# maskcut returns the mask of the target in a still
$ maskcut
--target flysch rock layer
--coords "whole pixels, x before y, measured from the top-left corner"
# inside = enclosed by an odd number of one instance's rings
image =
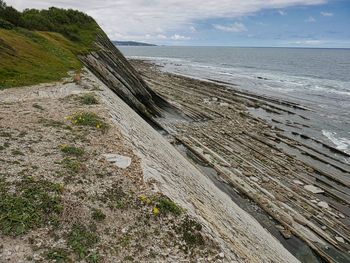
[[[224,262],[298,262],[298,260],[283,247],[280,242],[276,239],[251,216],[239,207],[224,193],[219,189],[187,160],[160,134],[146,122],[121,99],[91,73],[84,80],[84,84],[99,87],[97,93],[107,108],[112,118],[127,140],[141,159],[145,180],[152,182],[158,187],[160,191],[167,195],[178,203],[192,215],[202,222],[210,235],[219,242],[224,253]]]

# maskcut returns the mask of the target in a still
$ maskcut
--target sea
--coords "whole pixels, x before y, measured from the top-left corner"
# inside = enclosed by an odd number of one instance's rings
[[[307,119],[311,137],[333,146],[343,152],[350,154],[350,49],[287,48],[214,47],[161,46],[151,47],[129,47],[118,47],[126,57],[147,60],[162,66],[162,70],[169,72],[202,79],[219,81],[232,84],[235,89],[296,103],[308,109],[310,113]],[[350,161],[347,157],[346,162]]]

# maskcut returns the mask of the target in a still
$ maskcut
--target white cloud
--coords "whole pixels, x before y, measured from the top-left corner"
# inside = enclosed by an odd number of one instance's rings
[[[235,24],[227,25],[217,25],[219,24],[213,25],[216,29],[227,32],[242,32],[247,31],[247,29],[244,24],[237,22],[233,23]]]
[[[288,14],[284,11],[280,10],[278,10],[278,12],[281,16],[285,16]]]
[[[304,21],[307,22],[312,22],[310,23],[315,22],[316,22],[316,19],[314,17],[310,16],[309,18]]]
[[[189,28],[192,33],[197,32],[197,30],[194,26],[190,26],[190,28]]]
[[[320,12],[321,15],[326,17],[330,17],[334,15],[333,13],[327,12]]]
[[[191,38],[189,37],[177,34],[176,34],[172,36],[171,35],[170,39],[178,41],[186,40],[190,40]]]
[[[317,46],[323,44],[324,41],[320,40],[299,40],[291,43],[293,44],[305,46]]]
[[[121,37],[133,37],[133,39],[138,39],[143,38],[147,34],[155,37],[159,34],[166,35],[172,35],[176,32],[188,32],[188,30],[196,21],[208,19],[227,18],[238,18],[258,12],[267,9],[274,9],[279,10],[294,6],[300,6],[322,4],[329,0],[247,0],[243,1],[239,0],[141,0],[86,0],[82,1],[70,0],[8,0],[8,4],[14,6],[19,9],[30,8],[46,8],[53,6],[78,9],[83,11],[94,17],[111,38]]]

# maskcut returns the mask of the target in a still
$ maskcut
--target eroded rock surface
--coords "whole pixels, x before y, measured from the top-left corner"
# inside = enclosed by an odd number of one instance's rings
[[[144,117],[150,120],[155,116],[161,116],[162,112],[170,108],[175,109],[165,100],[150,88],[140,76],[136,70],[132,67],[128,61],[109,39],[104,34],[98,34],[96,41],[96,45],[99,49],[81,57],[81,59],[88,69],[92,71],[100,80],[136,111]]]

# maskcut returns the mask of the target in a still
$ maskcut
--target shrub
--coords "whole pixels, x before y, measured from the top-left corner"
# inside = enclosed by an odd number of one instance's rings
[[[157,208],[159,208],[160,212],[165,214],[167,213],[171,213],[175,215],[181,215],[182,211],[183,210],[179,207],[172,201],[166,197],[162,197],[158,199],[157,204]]]
[[[87,105],[91,105],[98,104],[98,100],[96,98],[93,94],[84,94],[81,98],[80,96],[81,102],[81,103]]]
[[[5,20],[0,18],[0,28],[6,29],[10,29],[9,30],[14,28],[14,25],[11,23]]]
[[[73,261],[69,258],[69,254],[67,250],[62,248],[51,248],[46,254],[46,258],[55,262],[60,263],[68,262],[72,262]]]
[[[69,155],[71,155],[79,157],[83,155],[84,154],[84,150],[73,146],[67,145],[61,145],[61,151],[66,154]]]
[[[64,158],[62,162],[63,166],[70,171],[74,173],[78,173],[82,168],[82,163],[77,160],[69,158]]]
[[[10,184],[0,180],[0,232],[7,235],[21,235],[36,227],[40,227],[44,225],[55,224],[57,223],[57,217],[62,209],[60,202],[60,194],[62,189],[60,185],[45,181],[37,181],[28,176],[20,182]],[[8,191],[15,186],[16,191]]]
[[[79,257],[81,259],[83,259],[87,257],[89,253],[89,250],[93,248],[99,241],[100,240],[98,236],[94,233],[88,230],[86,226],[79,224],[74,224],[68,236],[67,244],[68,242],[68,244]]]
[[[95,113],[88,112],[84,112],[80,113],[77,113],[72,116],[71,119],[74,125],[87,126],[94,127],[103,131],[105,131],[108,129],[108,125],[97,115]]]
[[[204,245],[205,242],[200,232],[201,232],[202,228],[201,224],[192,219],[191,219],[187,216],[183,221],[177,228],[177,232],[182,235],[182,239],[186,242],[187,248],[186,246],[185,251],[194,247]]]
[[[106,217],[106,215],[99,209],[97,209],[93,208],[92,211],[92,218],[97,221],[103,221]]]
[[[81,42],[88,36],[82,31],[87,30],[92,31],[92,35],[94,35],[94,31],[99,30],[97,23],[89,16],[79,11],[70,9],[69,10],[52,7],[47,10],[26,9],[22,12],[17,11],[15,8],[6,5],[4,1],[0,0],[0,19],[4,20],[17,27],[23,27],[30,30],[49,31],[60,33],[69,39],[76,42]],[[9,23],[3,23],[9,30]]]

